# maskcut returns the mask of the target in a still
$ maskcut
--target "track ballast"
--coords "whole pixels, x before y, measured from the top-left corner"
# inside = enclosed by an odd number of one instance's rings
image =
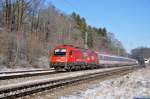
[[[53,78],[41,79],[37,80],[29,81],[22,83],[16,84],[12,84],[0,87],[0,99],[4,99],[13,98],[19,97],[31,94],[37,92],[43,91],[44,90],[53,88],[65,85],[66,84],[72,83],[88,79],[98,77],[98,76],[103,77],[110,75],[113,75],[115,73],[126,71],[132,70],[138,67],[128,66],[127,67],[111,68],[107,69],[103,71],[102,70],[100,71],[93,70],[93,72],[82,73],[78,73],[75,75],[62,76]]]

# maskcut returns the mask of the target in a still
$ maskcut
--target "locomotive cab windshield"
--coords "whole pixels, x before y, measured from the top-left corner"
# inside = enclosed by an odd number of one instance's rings
[[[54,51],[54,55],[57,56],[65,56],[66,54],[66,49],[55,49]]]

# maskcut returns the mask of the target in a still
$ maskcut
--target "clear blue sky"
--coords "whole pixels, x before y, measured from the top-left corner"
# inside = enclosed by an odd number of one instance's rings
[[[141,46],[145,46],[150,47],[150,0],[49,0],[47,1],[51,1],[56,7],[57,8],[67,14],[69,14],[73,12],[73,11],[79,14],[83,17],[85,17],[86,20],[88,24],[97,27],[106,27],[108,31],[114,33],[117,39],[121,41],[128,52],[132,49]]]

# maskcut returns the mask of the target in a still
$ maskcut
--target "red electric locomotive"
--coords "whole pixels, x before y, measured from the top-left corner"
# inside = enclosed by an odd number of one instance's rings
[[[98,58],[97,53],[88,49],[86,49],[85,54],[87,54],[85,58],[86,64],[86,68],[92,69],[97,67],[99,63],[98,62]]]
[[[65,70],[69,71],[74,70],[78,70],[88,68],[92,68],[91,64],[92,65],[94,65],[98,64],[97,54],[95,52],[91,52],[90,50],[80,48],[72,46],[73,45],[61,45],[56,47],[55,47],[52,52],[51,62],[50,66],[51,64],[51,67],[55,68],[55,70],[65,69]]]

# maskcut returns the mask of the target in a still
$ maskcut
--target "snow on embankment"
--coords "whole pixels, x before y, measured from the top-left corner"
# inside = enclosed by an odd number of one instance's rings
[[[48,57],[46,57],[44,56],[39,58],[35,61],[34,62],[32,65],[30,64],[25,60],[19,60],[19,62],[14,66],[9,66],[9,67],[4,64],[5,60],[4,62],[5,58],[5,57],[1,55],[0,56],[0,73],[3,72],[8,72],[21,71],[36,70],[49,69],[49,62]]]
[[[73,95],[59,97],[62,99],[136,99],[136,97],[140,98],[147,97],[149,99],[150,97],[150,67],[145,69],[139,70],[129,74],[122,77],[109,80],[108,80],[101,82],[98,84],[91,86],[91,88],[90,88],[84,92],[85,91],[80,91],[73,94]]]

